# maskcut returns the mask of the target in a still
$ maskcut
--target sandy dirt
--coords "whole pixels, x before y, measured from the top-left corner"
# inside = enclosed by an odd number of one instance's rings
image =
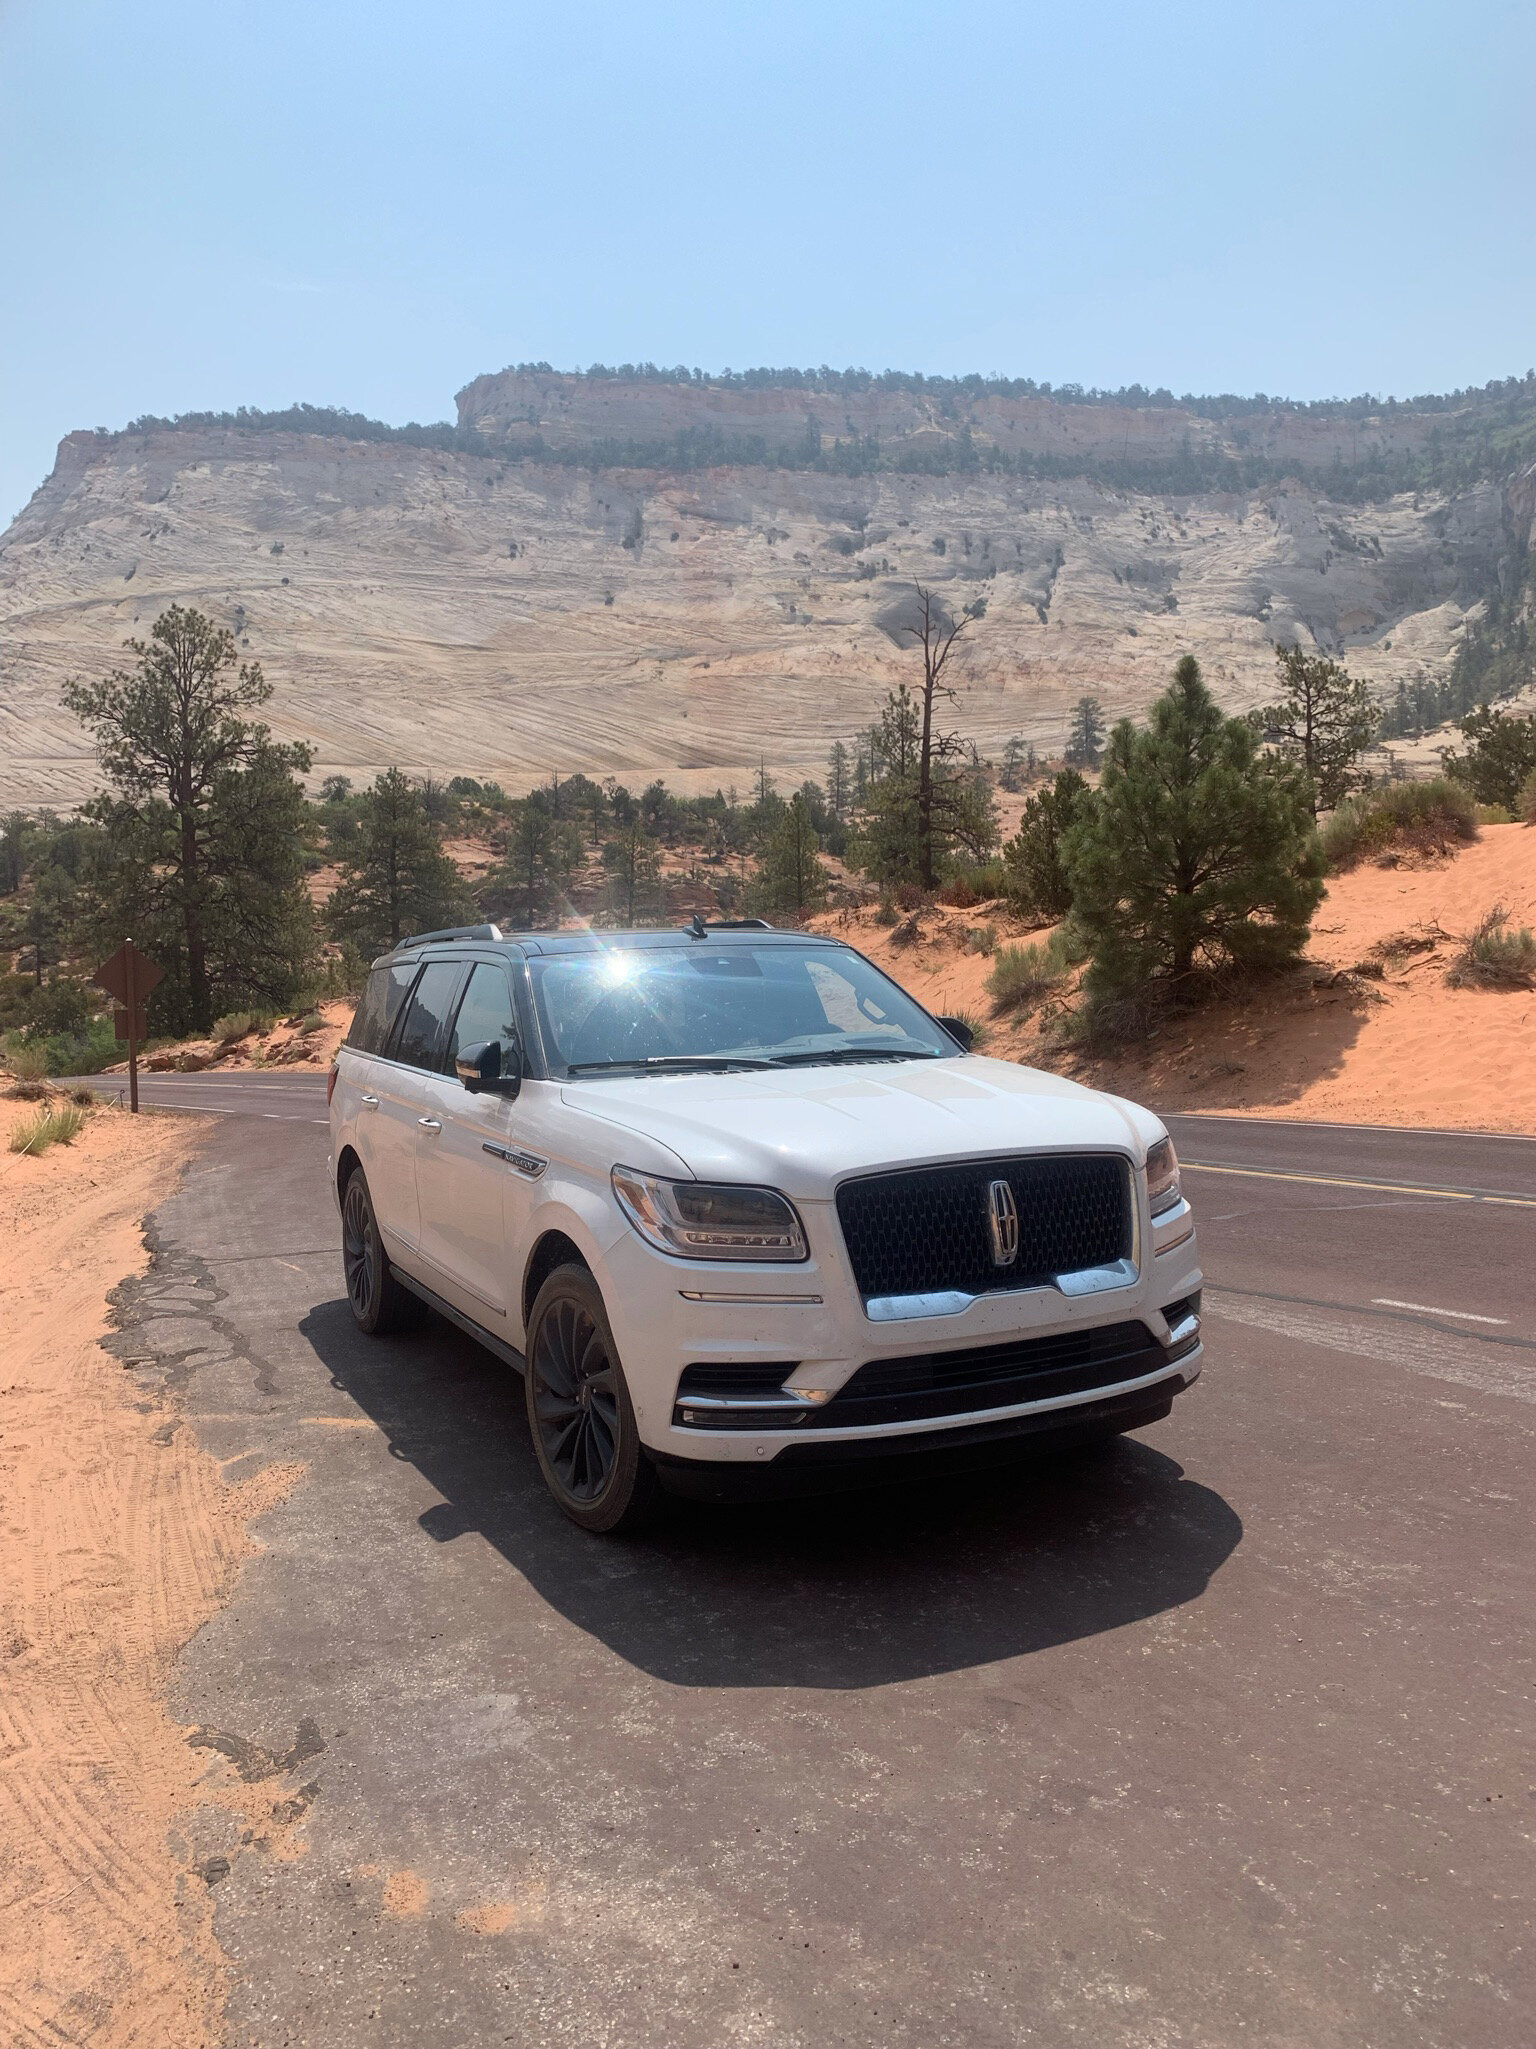
[[[922,912],[913,937],[906,926],[880,927],[869,910],[832,914],[815,922],[858,945],[931,1008],[990,1021],[986,1052],[1054,1069],[1168,1110],[1216,1110],[1307,1119],[1536,1133],[1536,990],[1454,989],[1445,980],[1457,943],[1495,903],[1509,911],[1511,928],[1536,927],[1536,830],[1492,825],[1474,845],[1440,863],[1413,868],[1367,865],[1333,879],[1316,918],[1304,970],[1251,1000],[1171,1020],[1148,1045],[1117,1058],[1090,1060],[1065,1048],[1038,1017],[993,1019],[984,986],[992,963],[985,954],[964,951],[967,936],[991,925],[1002,943],[1028,943],[1045,935],[1024,933],[1000,905]]]
[[[223,1968],[212,1934],[208,1877],[187,1869],[178,1851],[176,1816],[198,1800],[237,1801],[238,1779],[225,1759],[193,1747],[165,1705],[175,1655],[227,1597],[250,1544],[247,1521],[279,1500],[297,1474],[275,1468],[230,1487],[169,1403],[148,1394],[98,1342],[110,1328],[109,1290],[148,1265],[140,1220],[169,1193],[200,1135],[202,1119],[96,1109],[75,1142],[37,1157],[0,1152],[0,1314],[6,1331],[0,1397],[0,2039],[11,2049],[82,2043],[94,2049],[198,2049],[217,2040]],[[0,1138],[33,1107],[0,1098]]]

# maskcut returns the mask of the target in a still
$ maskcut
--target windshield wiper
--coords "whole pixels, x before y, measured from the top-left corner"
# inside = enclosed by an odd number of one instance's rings
[[[692,1055],[680,1054],[567,1064],[567,1075],[575,1075],[588,1072],[625,1070],[636,1072],[683,1071],[690,1069],[705,1071],[728,1071],[740,1069],[766,1069],[778,1063],[763,1058],[739,1055]]]
[[[770,1064],[781,1067],[785,1066],[881,1060],[927,1059],[945,1057],[939,1050],[913,1046],[902,1048],[849,1046],[805,1051],[779,1056]]]

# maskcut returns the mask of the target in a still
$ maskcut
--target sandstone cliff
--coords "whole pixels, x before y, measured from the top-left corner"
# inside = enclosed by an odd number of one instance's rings
[[[1276,638],[1337,650],[1384,691],[1413,673],[1441,676],[1510,544],[1502,482],[1338,503],[1303,473],[1248,491],[1181,495],[1117,489],[1089,473],[1046,480],[988,470],[930,475],[886,467],[861,476],[767,465],[663,470],[585,468],[555,454],[556,443],[665,435],[705,419],[803,438],[810,399],[828,434],[955,435],[961,428],[1059,452],[1238,432],[1240,425],[1162,409],[981,398],[971,422],[918,394],[875,394],[861,414],[844,394],[727,392],[720,400],[669,384],[608,389],[587,381],[515,372],[471,384],[460,399],[475,451],[209,425],[66,438],[53,473],[0,541],[0,804],[73,803],[95,782],[87,739],[57,700],[65,676],[102,672],[169,601],[198,605],[229,625],[274,683],[273,726],[313,746],[317,770],[364,778],[385,765],[496,778],[515,790],[555,770],[667,778],[683,788],[747,783],[761,759],[781,779],[821,772],[829,742],[869,723],[881,694],[912,668],[879,623],[912,578],[939,584],[951,604],[985,596],[989,610],[958,667],[958,725],[992,750],[1015,732],[1058,752],[1072,701],[1092,691],[1111,713],[1140,710],[1163,685],[1178,654],[1195,651],[1224,703],[1242,709],[1269,695]],[[1366,431],[1420,438],[1438,430],[1412,415],[1368,423],[1300,415],[1261,419],[1252,431],[1305,437],[1320,462]],[[538,432],[544,460],[518,455],[519,436]]]

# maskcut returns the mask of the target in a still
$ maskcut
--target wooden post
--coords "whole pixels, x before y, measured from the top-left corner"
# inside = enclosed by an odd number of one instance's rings
[[[128,1024],[128,1051],[130,1106],[131,1115],[139,1113],[137,1065],[137,994],[134,970],[134,950],[130,940],[124,943]]]

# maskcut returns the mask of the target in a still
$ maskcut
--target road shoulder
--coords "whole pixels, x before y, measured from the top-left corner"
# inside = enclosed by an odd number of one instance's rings
[[[112,1293],[151,1263],[143,1220],[173,1189],[212,1120],[96,1109],[78,1138],[41,1156],[0,1154],[0,1308],[7,1360],[0,1381],[0,1552],[11,1562],[0,1585],[0,2008],[0,2036],[19,2043],[89,2040],[93,2045],[153,2041],[163,2049],[189,2049],[216,2039],[224,1986],[206,1878],[186,1868],[176,1849],[176,1814],[201,1796],[209,1765],[166,1706],[176,1654],[228,1596],[250,1543],[246,1525],[292,1483],[280,1469],[229,1487],[168,1396],[147,1392],[101,1344],[113,1326]],[[0,1102],[0,1130],[7,1134],[32,1106]]]

